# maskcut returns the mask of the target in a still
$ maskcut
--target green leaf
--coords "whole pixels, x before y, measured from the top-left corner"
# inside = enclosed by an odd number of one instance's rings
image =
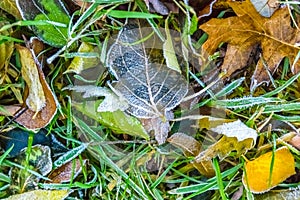
[[[48,199],[57,200],[61,200],[65,199],[68,195],[68,190],[32,190],[34,191],[27,192],[20,194],[13,195],[5,199],[8,200],[12,200],[29,199]]]
[[[89,117],[98,121],[103,125],[110,129],[114,131],[114,133],[121,134],[126,134],[139,137],[145,138],[145,139],[149,140],[149,136],[140,122],[140,121],[135,118],[124,113],[123,111],[119,110],[112,112],[97,112],[97,109],[101,103],[100,101],[96,102],[94,101],[90,101],[92,102],[86,102],[85,105],[81,104],[73,104],[76,108],[78,110]]]
[[[39,20],[50,21],[54,24],[50,25],[51,24],[45,25],[35,25],[31,27],[35,34],[42,40],[46,43],[52,46],[57,47],[62,47],[67,44],[68,36],[68,26],[70,19],[70,17],[67,12],[61,0],[34,0],[28,1],[16,0],[17,6],[24,20],[34,20],[38,21]],[[62,24],[66,25],[64,27],[55,25],[54,23]]]
[[[175,51],[173,46],[172,39],[172,35],[171,37],[169,26],[168,27],[169,19],[168,17],[165,21],[166,41],[163,44],[163,54],[166,61],[167,67],[180,73],[181,73],[180,67],[178,62],[177,59]]]
[[[149,140],[149,136],[141,124],[136,118],[128,116],[128,115],[123,112],[119,110],[118,111],[112,112],[102,112],[98,113],[98,118],[101,124],[102,124],[108,127],[116,133],[123,134],[127,134],[129,135],[141,137],[146,139]]]

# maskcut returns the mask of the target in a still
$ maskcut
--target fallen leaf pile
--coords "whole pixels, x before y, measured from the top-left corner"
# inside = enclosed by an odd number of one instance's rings
[[[294,66],[293,63],[300,49],[299,45],[300,39],[300,31],[297,29],[292,27],[289,11],[287,7],[278,9],[270,18],[265,18],[259,14],[249,0],[244,1],[230,1],[228,4],[237,16],[220,19],[213,18],[199,27],[209,35],[208,40],[204,43],[203,47],[209,54],[213,54],[222,42],[228,43],[226,54],[222,67],[222,70],[227,72],[227,76],[229,76],[234,72],[246,66],[249,59],[258,46],[261,47],[262,51],[260,58],[256,66],[256,69],[252,78],[252,83],[251,88],[252,90],[264,82],[268,82],[269,78],[267,70],[271,73],[274,73],[283,58],[288,57],[293,73],[296,73],[300,71],[300,61],[297,61]]]

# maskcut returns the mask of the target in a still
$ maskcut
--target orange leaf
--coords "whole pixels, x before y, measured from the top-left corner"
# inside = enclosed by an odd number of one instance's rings
[[[227,76],[229,76],[235,71],[247,66],[249,58],[250,58],[253,51],[258,51],[255,49],[259,44],[262,49],[262,54],[256,66],[256,69],[252,78],[252,84],[251,89],[255,88],[263,82],[268,82],[269,77],[265,65],[271,73],[274,73],[283,58],[288,57],[290,61],[290,64],[292,64],[300,49],[297,43],[300,42],[300,31],[291,27],[290,17],[288,8],[281,8],[274,13],[271,18],[264,18],[257,12],[249,0],[241,1],[231,1],[227,3],[233,10],[237,16],[224,19],[212,19],[199,27],[209,35],[208,40],[204,43],[203,48],[205,50],[211,55],[217,48],[221,42],[229,43],[222,67],[222,70],[227,72]],[[292,70],[295,74],[300,71],[300,61],[298,61]]]
[[[293,155],[290,152],[287,147],[283,147],[275,150],[274,161],[272,172],[271,170],[272,152],[267,152],[269,153],[264,154],[252,161],[247,162],[245,166],[245,170],[243,176],[243,182],[244,186],[254,193],[262,193],[267,191],[276,186],[282,182],[295,173],[295,164]],[[270,179],[271,176],[271,181]]]

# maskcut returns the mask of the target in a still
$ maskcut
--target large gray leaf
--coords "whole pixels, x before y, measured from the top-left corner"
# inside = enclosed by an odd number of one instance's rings
[[[162,43],[149,37],[152,31],[148,28],[140,28],[138,22],[134,21],[137,23],[125,26],[120,32],[114,43],[109,50],[107,57],[107,65],[118,81],[113,87],[116,93],[126,98],[130,106],[126,111],[139,118],[154,118],[159,117],[165,120],[165,112],[174,109],[180,103],[187,92],[187,82],[181,74],[167,67],[162,59],[157,59],[149,55],[149,50],[154,46],[162,49]]]

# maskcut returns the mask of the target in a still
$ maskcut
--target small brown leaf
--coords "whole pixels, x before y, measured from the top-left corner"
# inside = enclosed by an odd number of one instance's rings
[[[80,159],[75,159],[73,163],[73,160],[68,162],[67,163],[52,171],[50,175],[47,177],[52,180],[50,181],[53,183],[59,183],[70,182],[72,178],[76,178],[82,170],[82,164],[85,165],[86,165],[87,160],[83,160],[83,162],[81,165]]]
[[[22,70],[22,74],[27,84],[27,95],[25,91],[26,106],[25,104],[22,109],[15,113],[15,121],[29,129],[37,129],[45,127],[51,120],[55,114],[57,109],[57,103],[55,98],[49,86],[46,81],[43,73],[39,65],[29,49],[20,45],[16,45],[17,50],[20,52],[21,58]]]

